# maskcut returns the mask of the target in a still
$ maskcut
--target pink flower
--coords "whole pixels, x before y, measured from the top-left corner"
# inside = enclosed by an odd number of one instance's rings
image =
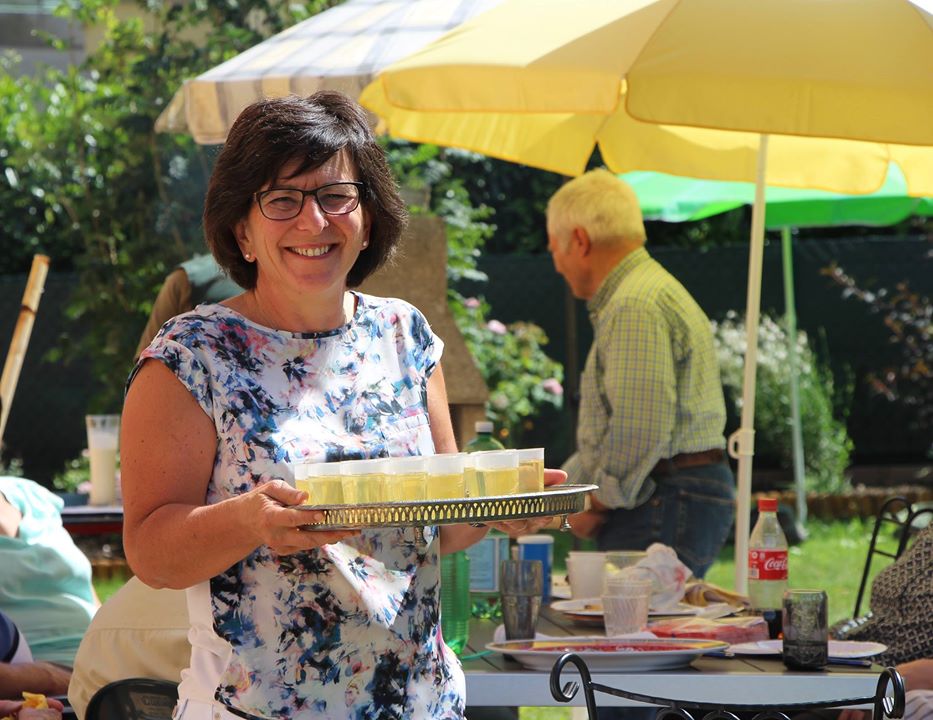
[[[564,391],[560,382],[555,378],[549,378],[541,383],[542,388],[546,391],[557,396],[562,396]]]
[[[487,322],[487,329],[495,334],[502,335],[506,334],[507,330],[506,326],[501,322],[494,319]]]
[[[479,308],[481,303],[478,299],[474,297],[464,299],[464,306],[469,309],[474,309]]]

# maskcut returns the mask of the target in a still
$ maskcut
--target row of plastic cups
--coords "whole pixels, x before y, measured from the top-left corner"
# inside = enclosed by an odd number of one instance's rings
[[[417,501],[539,492],[543,489],[543,448],[478,452],[472,454],[462,453],[353,460],[330,463],[312,463],[296,464],[293,468],[296,487],[309,493],[309,503],[322,505],[375,503],[399,501]]]

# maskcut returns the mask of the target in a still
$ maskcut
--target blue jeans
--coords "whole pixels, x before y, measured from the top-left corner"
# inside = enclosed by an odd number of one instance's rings
[[[599,531],[596,539],[598,550],[645,550],[652,542],[660,542],[673,548],[682,562],[689,567],[695,577],[701,579],[716,559],[728,536],[734,516],[735,481],[730,467],[725,462],[673,470],[672,474],[652,478],[656,484],[656,489],[647,502],[631,510],[619,509],[609,511],[606,522]]]

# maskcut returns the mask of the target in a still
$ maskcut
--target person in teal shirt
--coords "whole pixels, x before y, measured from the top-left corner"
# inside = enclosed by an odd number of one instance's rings
[[[91,583],[91,567],[87,558],[74,543],[61,522],[62,500],[35,482],[24,478],[0,476],[0,586],[0,609],[9,616],[28,640],[34,659],[71,667],[80,642],[99,604]]]

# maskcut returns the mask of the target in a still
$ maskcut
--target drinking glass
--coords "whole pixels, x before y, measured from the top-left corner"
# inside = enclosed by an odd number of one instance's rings
[[[506,637],[508,639],[533,639],[542,600],[543,582],[543,563],[539,560],[502,560],[500,567],[500,593]]]
[[[783,596],[783,661],[788,668],[794,670],[819,670],[826,666],[828,659],[828,626],[827,622],[828,610],[826,592],[821,590],[786,590]]]
[[[544,448],[527,448],[518,450],[519,468],[519,486],[518,491],[521,493],[542,492],[544,488]]]
[[[120,415],[86,415],[86,422],[91,481],[90,505],[109,505],[114,503],[116,486],[116,459],[118,447]]]

